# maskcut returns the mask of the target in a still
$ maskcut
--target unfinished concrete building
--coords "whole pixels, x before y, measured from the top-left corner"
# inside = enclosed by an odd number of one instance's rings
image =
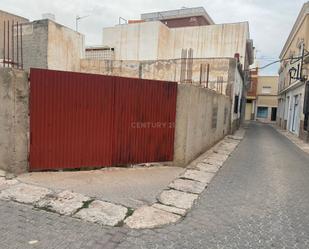
[[[84,43],[84,35],[81,34],[69,28],[57,23],[49,18],[30,22],[27,18],[20,17],[0,10],[0,33],[4,35],[4,39],[0,39],[0,65],[4,58],[6,59],[5,67],[24,68],[27,72],[31,67],[36,68],[75,71],[79,71],[80,67],[80,59],[84,57],[85,48]]]
[[[80,65],[80,60],[84,55],[84,35],[72,30],[49,19],[45,19],[26,23],[28,24],[23,25],[23,45],[24,69],[28,70],[30,67],[69,71],[79,71]]]
[[[222,94],[230,96],[233,102],[232,127],[236,127],[240,120],[242,114],[244,115],[244,97],[244,87],[249,83],[248,70],[254,59],[253,50],[253,43],[250,37],[248,22],[224,24],[215,24],[204,9],[205,8],[189,8],[171,11],[142,14],[141,19],[103,29],[103,47],[111,49],[113,60],[97,60],[89,59],[81,60],[81,71],[104,74],[148,79],[167,80],[204,86]]]

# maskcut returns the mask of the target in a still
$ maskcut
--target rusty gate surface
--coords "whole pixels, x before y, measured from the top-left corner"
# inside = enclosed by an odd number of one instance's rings
[[[30,155],[29,162],[31,171],[53,169],[90,168],[135,163],[169,161],[173,160],[175,122],[176,114],[177,83],[90,74],[39,69],[30,69]]]

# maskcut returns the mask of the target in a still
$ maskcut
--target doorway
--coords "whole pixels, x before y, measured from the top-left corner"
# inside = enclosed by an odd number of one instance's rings
[[[295,95],[294,98],[292,109],[292,122],[291,131],[297,134],[298,134],[298,130],[299,116],[299,95]]]
[[[272,107],[271,110],[271,121],[276,121],[277,113],[277,108],[276,107]]]

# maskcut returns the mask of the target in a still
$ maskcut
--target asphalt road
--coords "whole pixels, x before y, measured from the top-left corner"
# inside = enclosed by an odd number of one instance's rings
[[[162,248],[208,248],[212,249],[235,248],[239,249],[256,248],[309,248],[309,156],[268,125],[254,123],[249,125],[245,138],[220,171],[203,194],[196,205],[182,222],[159,229],[131,230],[123,227],[117,228],[109,228],[34,209],[28,206],[9,202],[0,201],[0,248],[7,249],[20,248],[40,248],[44,249],[69,248],[93,249],[98,248],[143,248],[147,249]]]

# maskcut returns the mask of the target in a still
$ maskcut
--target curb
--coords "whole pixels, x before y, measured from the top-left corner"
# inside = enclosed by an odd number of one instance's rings
[[[198,200],[200,196],[205,190],[222,166],[244,137],[245,130],[238,130],[235,135],[228,135],[214,146],[192,162],[182,174],[177,177],[161,192],[157,198],[157,202],[151,205],[139,207],[135,210],[129,207],[104,201],[67,190],[61,191],[53,191],[47,188],[24,183],[14,178],[8,177],[6,172],[0,171],[0,199],[30,205],[38,209],[55,213],[62,215],[84,220],[106,226],[121,226],[125,225],[131,228],[136,229],[155,228],[178,222],[184,218]]]

